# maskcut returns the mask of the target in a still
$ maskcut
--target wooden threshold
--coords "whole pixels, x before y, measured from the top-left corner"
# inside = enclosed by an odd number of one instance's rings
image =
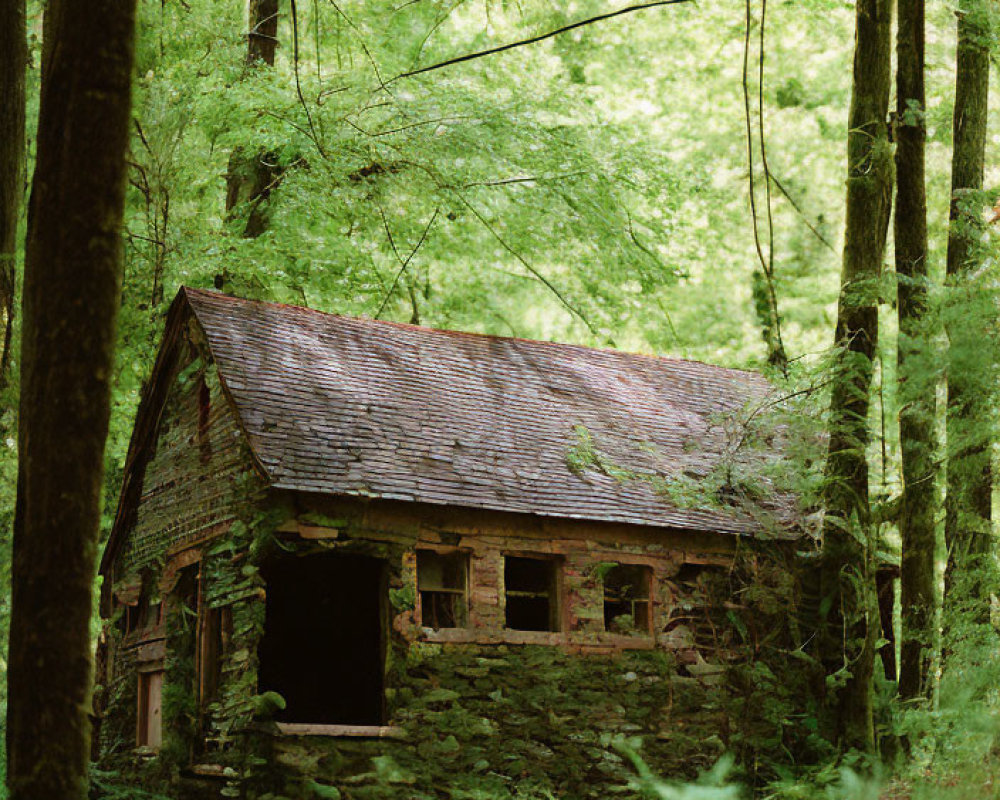
[[[276,723],[280,733],[284,735],[340,737],[369,738],[403,738],[404,734],[401,728],[394,726],[363,725],[323,724],[299,723]]]

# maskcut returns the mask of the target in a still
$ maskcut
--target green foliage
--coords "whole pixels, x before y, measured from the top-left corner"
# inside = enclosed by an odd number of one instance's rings
[[[276,69],[246,68],[242,4],[191,0],[140,5],[132,168],[126,214],[124,290],[105,481],[104,531],[111,527],[140,389],[149,376],[167,305],[179,285],[222,286],[231,293],[422,324],[667,353],[740,367],[760,367],[767,356],[759,331],[767,309],[747,215],[746,157],[739,83],[744,9],[718,0],[642,12],[492,57],[394,81],[400,72],[558,27],[607,8],[597,0],[568,4],[487,0],[299,5],[298,46],[283,2]],[[753,507],[772,490],[794,489],[807,513],[819,512],[823,478],[825,388],[839,268],[852,7],[841,1],[769,5],[764,90],[768,156],[773,177],[776,286],[786,348],[797,360],[782,403],[734,421],[735,458],[709,476],[647,475],[606,458],[591,433],[579,426],[565,462],[580,475],[592,469],[620,481],[645,480],[679,506],[716,508],[736,495]],[[996,702],[995,630],[982,617],[983,597],[967,596],[942,622],[949,659],[942,672],[939,703],[931,709],[883,707],[886,732],[904,734],[917,744],[907,778],[914,797],[979,797],[991,778]],[[819,733],[819,712],[800,701],[809,691],[793,673],[815,668],[805,641],[787,653],[788,675],[757,662],[734,669],[732,679],[762,719],[738,731],[731,744],[741,763],[753,747],[788,748],[799,771],[782,777],[770,797],[863,797],[875,789],[841,770]],[[996,192],[958,197],[958,230],[974,243],[978,271],[933,293],[930,324],[972,331],[951,370],[970,377],[970,403],[987,424],[960,431],[954,444],[964,452],[996,439],[996,232],[981,221]],[[932,276],[941,283],[947,218],[954,8],[943,3],[928,9],[928,107],[907,112],[903,121],[927,126]],[[434,687],[439,739],[430,755],[451,771],[458,760],[446,730],[470,746],[468,797],[546,796],[531,776],[509,785],[530,756],[526,737],[515,736],[506,756],[474,751],[491,726]],[[858,299],[879,301],[882,340],[870,426],[873,487],[886,499],[899,490],[893,273],[851,288]],[[256,240],[242,237],[248,205],[226,217],[224,176],[236,148],[266,151],[283,172],[269,199],[269,228]],[[16,476],[17,360],[11,385],[0,398],[0,585],[7,586]],[[222,600],[259,587],[260,576],[227,563],[239,548],[234,541],[212,551],[208,565]],[[523,715],[559,690],[555,677],[521,695],[510,687],[497,688],[488,706]],[[769,615],[779,611],[794,588],[776,573],[747,588],[743,601]],[[268,521],[248,518],[238,536],[256,559],[283,546]],[[567,756],[567,768],[623,768],[594,735]],[[40,2],[30,2],[29,122],[37,112]],[[997,4],[967,3],[981,45],[996,50]],[[249,642],[264,626],[258,606],[236,604],[236,641]],[[742,451],[771,452],[777,435],[781,454],[766,467],[767,485],[741,465]],[[256,693],[249,667],[222,703],[246,701]],[[113,773],[95,772],[95,787],[107,797],[144,796],[115,788]],[[686,790],[647,778],[652,796],[689,798]],[[942,380],[940,358],[929,352],[920,371],[928,383]],[[164,701],[191,721],[193,697],[180,692]],[[690,797],[732,797],[731,787],[705,785]],[[891,153],[882,148],[864,168],[891,169]],[[392,590],[395,609],[412,608],[412,592]],[[886,550],[898,549],[892,521],[882,524]],[[973,474],[976,461],[952,460],[952,474]],[[748,783],[760,786],[779,772],[772,763]],[[995,585],[994,563],[968,565]],[[920,777],[926,768],[954,781],[944,787]],[[1000,138],[990,135],[986,163],[996,163]],[[541,662],[531,667],[570,680],[560,667]],[[0,633],[6,633],[9,604],[0,601]],[[827,760],[803,777],[808,761]],[[395,774],[387,761],[376,777]],[[740,616],[741,636],[754,629]]]

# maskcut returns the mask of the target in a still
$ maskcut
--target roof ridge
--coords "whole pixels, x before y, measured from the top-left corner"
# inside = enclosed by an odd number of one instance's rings
[[[754,379],[766,382],[766,377],[757,370],[719,365],[700,360],[632,351],[609,347],[602,347],[555,341],[444,328],[435,328],[409,323],[340,314],[300,305],[239,297],[221,292],[186,286],[180,288],[190,299],[191,295],[241,304],[251,304],[291,310],[325,318],[333,318],[361,323],[446,336],[478,338],[492,341],[517,342],[554,348],[563,348],[610,354],[614,356],[653,360],[657,362],[700,365],[714,371],[742,374]]]

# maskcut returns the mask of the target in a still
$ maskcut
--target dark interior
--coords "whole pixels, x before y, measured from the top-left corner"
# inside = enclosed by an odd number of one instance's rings
[[[633,631],[640,633],[649,631],[649,601],[650,571],[648,567],[636,565],[617,565],[609,570],[604,577],[604,612],[605,630],[625,632]],[[620,630],[622,621],[628,621],[627,630]]]
[[[379,725],[384,722],[383,695],[384,633],[383,618],[385,578],[384,561],[366,557],[325,554],[275,560],[263,570],[267,586],[265,634],[260,647],[259,691],[276,691],[286,700],[286,708],[274,716],[278,721],[323,724]]]
[[[558,631],[558,624],[555,601],[556,593],[556,562],[546,559],[511,556],[506,556],[504,560],[505,601],[506,628],[529,631]]]

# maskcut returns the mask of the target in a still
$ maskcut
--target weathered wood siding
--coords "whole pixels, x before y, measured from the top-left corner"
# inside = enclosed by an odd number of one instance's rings
[[[177,571],[164,569],[171,561],[171,554],[186,551],[190,563],[191,548],[228,534],[233,523],[252,512],[261,487],[235,416],[226,401],[213,364],[196,344],[186,339],[178,344],[181,351],[151,449],[145,455],[141,500],[131,511],[133,521],[106,578],[111,580],[109,617],[104,630],[105,673],[98,675],[101,749],[105,752],[130,752],[135,745],[138,670],[168,667],[165,695],[176,688],[178,672],[170,659],[185,661],[183,673],[189,676],[193,669],[193,652],[167,652],[168,620],[172,613],[179,640],[170,642],[190,650],[193,639],[190,620],[184,620],[170,594]],[[164,620],[125,635],[123,619],[128,607],[138,606],[143,580],[153,600],[164,602]]]
[[[115,578],[123,577],[162,558],[167,548],[179,546],[216,535],[235,519],[253,489],[248,483],[253,476],[249,454],[235,415],[226,402],[213,365],[192,354],[191,360],[180,372],[163,410],[154,450],[147,463],[135,522],[115,564]],[[208,390],[207,420],[201,403],[202,381]]]

